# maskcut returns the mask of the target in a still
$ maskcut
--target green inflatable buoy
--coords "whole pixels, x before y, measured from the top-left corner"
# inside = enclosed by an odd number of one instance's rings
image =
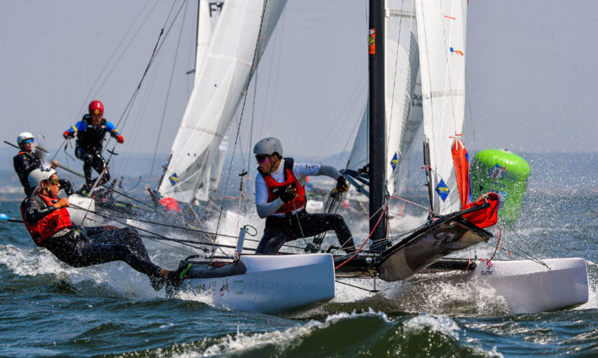
[[[472,161],[470,171],[472,186],[472,196],[473,200],[489,191],[494,192],[499,194],[501,198],[501,208],[499,211],[499,220],[505,224],[511,224],[516,222],[519,216],[519,212],[524,198],[527,187],[527,181],[530,174],[530,167],[524,159],[517,155],[508,151],[495,149],[486,149],[477,153]]]

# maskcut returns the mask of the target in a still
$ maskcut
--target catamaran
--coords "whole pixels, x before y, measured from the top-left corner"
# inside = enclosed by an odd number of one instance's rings
[[[188,205],[207,200],[217,187],[226,149],[226,134],[268,42],[286,4],[286,0],[252,1],[246,2],[226,1],[219,11],[211,11],[208,0],[199,0],[196,49],[197,50],[194,86],[172,148],[171,154],[157,191],[162,198],[169,198]],[[332,299],[335,291],[333,256],[327,253],[284,256],[242,255],[245,230],[243,226],[235,253],[226,264],[219,264],[212,255],[210,260],[192,260],[193,266],[180,287],[167,287],[169,295],[188,293],[205,295],[216,306],[236,310],[275,313],[303,308]],[[118,215],[109,207],[98,205],[98,198],[76,194],[69,197],[72,222],[93,226],[116,223],[154,233],[156,225],[164,224],[133,216]],[[227,245],[215,245],[210,236],[188,227],[180,227],[180,222],[166,229],[181,230],[190,229],[196,237],[193,243],[222,248]]]
[[[491,193],[472,202],[468,181],[469,165],[462,138],[465,103],[465,42],[467,7],[466,0],[414,1],[371,1],[369,59],[370,76],[369,101],[348,168],[344,173],[350,182],[369,197],[370,234],[364,241],[364,247],[355,255],[334,257],[324,252],[320,239],[311,243],[305,250],[319,253],[275,256],[253,255],[243,251],[244,226],[234,253],[218,260],[214,253],[222,247],[215,243],[210,257],[188,257],[181,264],[191,263],[192,268],[180,287],[168,287],[169,294],[193,293],[211,296],[215,305],[241,310],[277,312],[324,302],[334,297],[335,270],[337,277],[364,277],[394,282],[432,273],[443,280],[459,277],[488,284],[517,312],[535,312],[567,308],[582,304],[588,300],[586,263],[582,258],[505,261],[451,257],[447,256],[491,239],[493,235],[484,229],[495,224],[499,198]],[[202,67],[196,74],[196,84],[172,153],[167,172],[160,185],[160,190],[183,200],[198,200],[210,186],[211,170],[195,171],[201,163],[223,163],[217,157],[229,123],[219,123],[207,129],[212,114],[228,111],[239,103],[263,49],[259,41],[269,38],[276,21],[268,22],[280,16],[285,1],[256,1],[248,3],[227,2],[205,46],[206,54],[198,60]],[[387,227],[387,211],[390,194],[403,189],[402,184],[417,130],[422,123],[424,128],[424,150],[430,202],[430,216],[422,226],[405,234],[391,235]],[[219,87],[240,72],[245,74],[244,80],[230,93]],[[196,148],[192,133],[204,133],[207,138]],[[201,85],[205,78],[210,85]],[[416,105],[421,99],[421,110]]]
[[[497,195],[492,193],[472,202],[469,181],[469,161],[462,139],[465,104],[465,73],[467,2],[463,0],[415,1],[370,1],[370,79],[369,112],[365,114],[346,174],[370,198],[370,248],[351,260],[341,257],[337,258],[337,275],[351,272],[392,281],[406,280],[418,274],[443,273],[441,280],[450,280],[446,273],[470,280],[477,280],[494,288],[499,295],[504,297],[514,312],[540,312],[577,306],[588,301],[588,286],[585,260],[578,258],[506,261],[459,258],[442,259],[447,255],[489,240],[493,235],[482,228],[496,224]],[[400,168],[409,159],[414,129],[420,114],[423,118],[424,136],[424,156],[430,203],[430,214],[427,222],[412,232],[395,237],[388,235],[385,217],[389,194],[401,189]],[[364,143],[369,143],[369,155],[364,155]],[[420,98],[423,112],[414,100]],[[421,97],[419,92],[418,77],[421,82]]]

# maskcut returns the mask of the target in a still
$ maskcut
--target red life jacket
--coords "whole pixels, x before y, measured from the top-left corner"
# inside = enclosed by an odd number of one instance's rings
[[[72,227],[72,224],[69,213],[66,207],[54,211],[35,223],[30,223],[25,220],[25,209],[23,204],[21,210],[22,217],[25,225],[36,245],[41,246],[41,243],[63,229]],[[57,198],[52,198],[43,195],[39,195],[49,207],[60,200]]]
[[[297,197],[281,206],[275,213],[288,213],[305,207],[306,203],[305,188],[301,185],[299,183],[293,172],[293,168],[294,160],[291,158],[285,158],[284,167],[284,181],[281,183],[275,181],[270,174],[265,175],[264,179],[268,188],[268,202],[272,202],[280,196],[279,192],[289,185],[291,185],[296,189]]]
[[[475,206],[479,206],[483,205],[487,202],[491,205],[486,208],[463,215],[466,220],[472,223],[481,228],[484,228],[492,226],[496,224],[498,219],[498,211],[500,207],[500,196],[493,192],[488,192],[487,194],[479,198],[475,201],[464,206],[463,209],[467,209]]]

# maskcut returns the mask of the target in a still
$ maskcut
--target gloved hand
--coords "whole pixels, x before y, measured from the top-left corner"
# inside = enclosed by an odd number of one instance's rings
[[[296,188],[290,185],[289,185],[283,189],[280,195],[281,200],[285,203],[292,201],[296,196],[297,198]]]
[[[116,137],[117,142],[122,144],[123,142],[124,144],[124,139],[122,135],[118,135],[117,139]]]
[[[337,178],[337,184],[335,188],[337,192],[343,193],[347,192],[349,190],[349,186],[345,178],[342,175]]]
[[[73,138],[74,136],[74,132],[69,132],[68,130],[63,133],[63,137],[66,139]]]

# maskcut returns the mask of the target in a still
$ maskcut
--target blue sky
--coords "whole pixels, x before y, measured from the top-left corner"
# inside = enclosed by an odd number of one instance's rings
[[[595,116],[598,111],[594,88],[598,82],[598,48],[589,38],[598,32],[598,13],[592,0],[564,2],[553,0],[470,0],[467,40],[468,102],[465,141],[471,151],[487,148],[505,148],[516,152],[597,152]],[[44,135],[46,147],[55,149],[64,143],[60,133],[80,119],[89,100],[95,98],[105,101],[107,119],[119,123],[140,79],[173,2],[130,0],[126,1],[30,0],[0,2],[0,42],[2,49],[0,72],[0,95],[3,100],[3,140],[13,141],[19,132],[28,131]],[[348,150],[357,124],[366,79],[365,28],[365,0],[288,0],[287,7],[263,61],[265,69],[260,74],[260,90],[268,96],[258,100],[254,116],[266,119],[256,135],[273,135],[282,138],[287,153],[322,156]],[[168,153],[190,91],[191,77],[184,73],[193,68],[192,38],[194,1],[189,6],[182,31],[185,35],[179,43],[180,21],[173,28],[137,98],[131,114],[120,128],[126,142],[117,148],[123,152],[153,152],[158,142],[158,152]],[[176,67],[172,63],[177,45],[179,49]],[[140,13],[136,26],[129,30]]]

